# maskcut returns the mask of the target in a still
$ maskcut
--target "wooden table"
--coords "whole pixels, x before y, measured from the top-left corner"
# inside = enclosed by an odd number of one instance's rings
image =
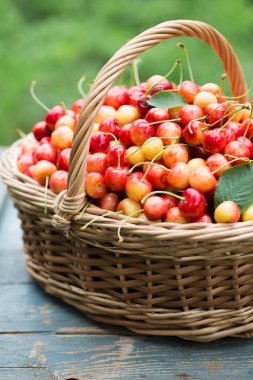
[[[181,340],[176,338],[164,338],[145,336],[137,336],[125,330],[97,324],[90,321],[82,314],[73,308],[46,294],[41,289],[27,274],[24,269],[23,262],[21,232],[16,212],[0,186],[0,331],[0,380],[54,380],[72,379],[93,380],[115,379],[124,380],[132,379],[161,380],[165,379],[180,380],[190,380],[223,379],[236,380],[253,379],[253,340],[225,339],[220,341],[204,344]]]

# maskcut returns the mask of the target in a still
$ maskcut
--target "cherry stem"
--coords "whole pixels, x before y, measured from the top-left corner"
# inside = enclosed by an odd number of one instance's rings
[[[226,96],[227,99],[239,99],[245,96],[250,93],[251,89],[252,91],[253,84],[253,80],[252,80],[250,85],[248,89],[242,94],[238,96],[236,96],[230,97]]]
[[[245,162],[250,162],[250,160],[246,158],[245,159],[243,158],[239,158],[237,157],[223,165],[215,170],[211,172],[211,174],[215,174],[228,165],[233,163],[239,160],[245,160]],[[224,155],[227,156],[231,156],[229,155]]]
[[[87,202],[84,206],[82,210],[81,209],[80,217],[82,217],[86,211],[89,206],[90,206],[90,202]]]
[[[45,188],[44,197],[44,213],[47,214],[48,209],[47,198],[48,190],[49,180],[49,176],[46,176]]]
[[[119,145],[117,137],[112,133],[108,132],[104,133],[105,137],[107,135],[113,137],[114,141],[115,140],[117,148],[118,153],[117,162],[117,169],[120,169],[121,168],[120,161],[120,156]]]
[[[133,166],[132,167],[128,172],[128,175],[130,175],[136,167],[146,164],[148,164],[150,166],[155,166],[161,168],[166,171],[169,172],[171,172],[171,169],[169,169],[163,165],[162,164],[158,164],[154,162],[150,161],[144,161],[139,163],[138,163]]]
[[[246,107],[242,105],[237,104],[239,105],[237,106],[241,108],[239,108],[231,112],[228,113],[226,112],[235,107],[234,105],[229,107],[220,120],[220,124],[219,133],[223,132],[222,131],[230,121],[232,121],[234,116],[233,115],[238,112],[242,109]],[[223,124],[223,121],[225,117],[229,117],[229,118],[226,123]]]
[[[141,149],[142,149],[142,147],[150,142],[155,140],[156,139],[171,139],[176,141],[177,139],[178,141],[178,137],[172,136],[167,136],[165,137],[153,137],[153,139],[145,142],[133,152],[129,154],[126,156],[124,157],[128,158],[135,154],[137,152]],[[169,147],[171,145],[170,143]],[[174,144],[174,141],[173,142]]]
[[[27,137],[26,136],[26,134],[19,128],[17,128],[16,131],[17,135],[21,138]]]
[[[130,218],[137,214],[139,214],[145,210],[141,209],[135,211],[129,215],[123,220],[118,228],[117,234],[118,238],[118,242],[119,244],[123,242],[123,238],[121,234],[121,230],[125,222]]]
[[[147,199],[151,196],[155,194],[161,194],[170,195],[180,200],[185,201],[186,198],[178,195],[169,191],[154,191],[148,194],[143,198],[142,197],[141,204],[144,204]]]
[[[82,97],[85,97],[86,95],[86,94],[83,90],[83,85],[85,82],[87,78],[87,75],[83,75],[79,80],[77,84],[77,86],[78,90]]]
[[[218,100],[218,101],[220,100],[222,95],[224,91],[225,82],[227,77],[227,74],[225,73],[224,72],[221,76],[221,89],[220,94]]]
[[[89,226],[93,223],[97,221],[99,218],[107,216],[114,214],[122,214],[122,210],[118,211],[108,211],[103,214],[104,215],[99,215],[88,222],[83,226],[79,229],[82,231],[83,231]]]
[[[190,79],[193,83],[194,81],[193,74],[191,65],[189,56],[188,51],[183,43],[180,42],[176,45],[182,48],[185,55],[188,68]]]
[[[227,154],[226,154],[223,156],[233,158],[234,160],[231,160],[229,163],[233,162],[235,160],[235,161],[240,160],[247,162],[245,163],[250,163],[253,161],[246,157],[240,157],[240,158],[233,155]],[[220,168],[219,169],[220,171]]]
[[[51,111],[50,110],[44,103],[42,103],[35,93],[35,89],[36,81],[31,82],[30,93],[32,97],[35,101],[38,104],[47,112]]]
[[[181,118],[177,118],[175,119],[169,119],[158,121],[152,122],[148,124],[150,125],[159,124],[161,123],[168,122],[181,121]]]
[[[246,128],[244,133],[243,136],[244,137],[246,137],[248,131],[251,123],[252,115],[253,111],[252,102],[250,104],[251,109],[250,112],[249,120],[247,124],[247,128]],[[249,139],[251,139],[253,132],[252,132]]]
[[[141,85],[140,84],[139,74],[138,69],[138,64],[142,61],[139,59],[135,59],[132,64],[133,72],[134,80],[137,86]]]

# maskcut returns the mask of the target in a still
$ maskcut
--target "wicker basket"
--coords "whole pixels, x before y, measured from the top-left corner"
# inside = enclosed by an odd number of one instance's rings
[[[190,36],[203,40],[213,48],[220,58],[229,77],[233,96],[245,93],[246,84],[238,59],[225,38],[209,25],[196,21],[181,20],[163,23],[144,32],[129,42],[115,54],[99,73],[86,99],[75,134],[71,157],[68,190],[58,196],[48,191],[48,213],[44,214],[44,188],[17,170],[16,161],[22,140],[18,141],[3,154],[0,164],[0,171],[22,222],[26,266],[28,271],[48,293],[58,297],[81,310],[90,318],[97,321],[126,327],[138,333],[175,336],[198,341],[209,341],[232,335],[250,337],[253,324],[253,222],[230,224],[193,224],[181,225],[165,223],[154,224],[138,219],[124,219],[122,215],[104,216],[105,211],[95,207],[90,207],[80,213],[86,202],[84,188],[85,162],[93,123],[105,95],[116,79],[128,65],[142,52],[171,37]],[[95,217],[95,221],[83,232],[79,228]],[[118,241],[117,230],[121,224],[123,241]]]

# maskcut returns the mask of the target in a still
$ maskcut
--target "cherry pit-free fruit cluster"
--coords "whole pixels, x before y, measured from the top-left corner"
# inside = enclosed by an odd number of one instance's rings
[[[253,220],[253,201],[243,212],[233,198],[225,200],[214,206],[214,196],[220,179],[226,171],[233,170],[234,166],[250,165],[253,157],[253,124],[251,103],[241,103],[239,99],[226,97],[222,86],[212,83],[198,85],[192,80],[181,81],[178,85],[169,81],[165,76],[153,75],[144,82],[131,86],[116,85],[109,90],[97,115],[92,132],[86,166],[86,176],[83,185],[89,202],[111,213],[121,213],[129,217],[174,223],[211,223],[215,222],[224,223]],[[70,155],[74,132],[85,99],[80,98],[68,110],[63,104],[55,106],[46,113],[44,120],[36,123],[32,130],[35,140],[23,142],[17,162],[18,170],[57,194],[66,189]]]

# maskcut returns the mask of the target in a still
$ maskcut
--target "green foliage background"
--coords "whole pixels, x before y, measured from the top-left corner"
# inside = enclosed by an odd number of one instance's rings
[[[50,107],[63,100],[69,106],[79,96],[76,85],[79,78],[86,72],[90,83],[98,71],[118,48],[138,33],[156,24],[167,20],[188,18],[205,21],[217,28],[229,39],[238,55],[246,74],[247,82],[251,81],[253,72],[251,63],[252,53],[253,18],[253,2],[249,0],[214,0],[210,1],[192,0],[34,0],[0,0],[0,92],[1,96],[0,119],[0,145],[8,145],[16,139],[16,127],[28,132],[36,121],[44,118],[44,111],[30,98],[29,89],[32,80],[36,79],[39,96]],[[187,38],[182,39],[189,49],[196,82],[200,83],[214,81],[218,81],[223,70],[217,58],[210,48],[200,41]],[[155,73],[165,74],[177,58],[182,56],[182,52],[176,45],[177,40],[170,40],[143,55],[140,70],[141,80]]]

